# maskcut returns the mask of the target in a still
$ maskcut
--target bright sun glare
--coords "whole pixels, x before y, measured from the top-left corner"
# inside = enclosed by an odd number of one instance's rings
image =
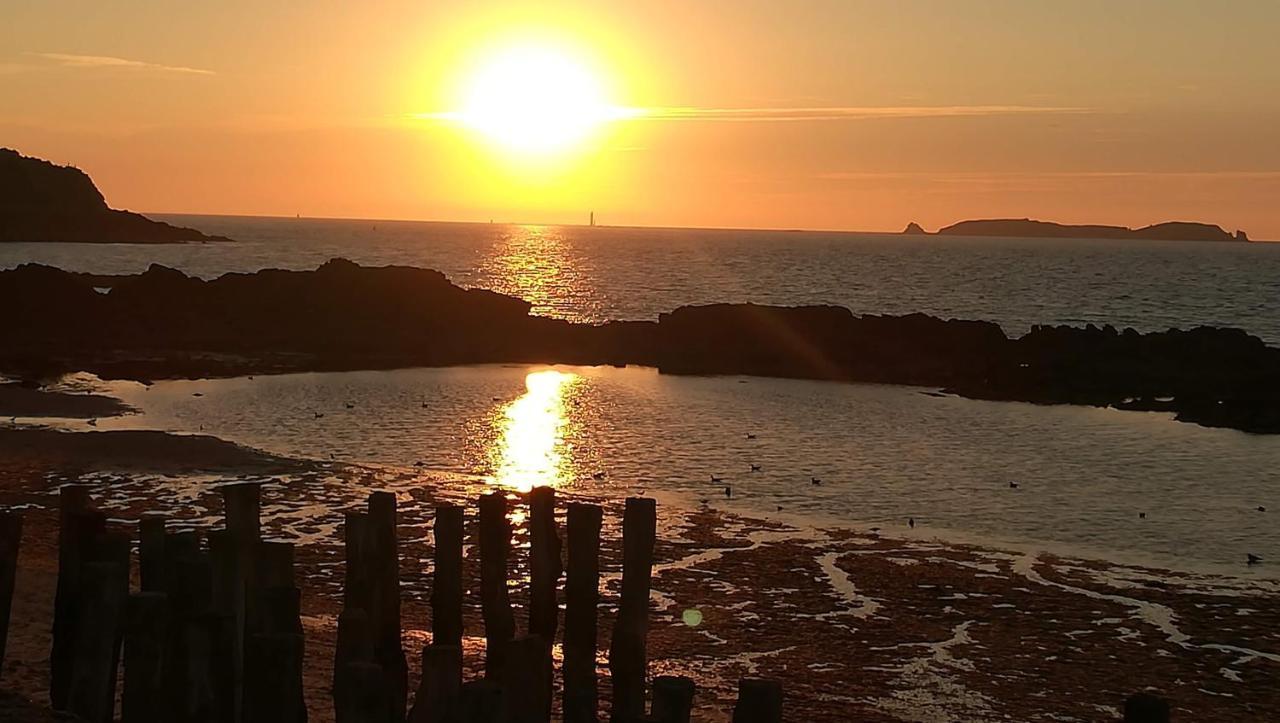
[[[556,48],[536,45],[505,48],[486,59],[467,82],[461,109],[452,115],[456,120],[510,151],[531,155],[547,155],[564,152],[585,141],[605,122],[630,115],[626,110],[610,104],[600,77],[584,61]]]

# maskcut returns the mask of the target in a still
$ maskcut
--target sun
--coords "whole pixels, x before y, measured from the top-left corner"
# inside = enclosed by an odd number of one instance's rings
[[[509,151],[524,155],[544,156],[563,153],[585,142],[608,121],[627,116],[627,110],[611,105],[601,79],[584,60],[556,47],[530,44],[508,47],[494,52],[483,60],[464,84],[461,108],[452,115],[455,120]]]

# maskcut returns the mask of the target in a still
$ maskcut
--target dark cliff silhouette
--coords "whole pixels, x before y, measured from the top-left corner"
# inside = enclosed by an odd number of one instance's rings
[[[1280,433],[1280,351],[1241,330],[1203,327],[1146,334],[1109,327],[1037,327],[1019,338],[1009,338],[996,323],[943,319],[921,314],[898,316],[859,315],[835,306],[784,307],[732,304],[681,307],[654,320],[584,325],[530,315],[528,302],[489,291],[456,287],[437,271],[403,267],[370,268],[335,259],[312,271],[267,270],[204,281],[158,265],[137,276],[98,277],[30,264],[0,273],[0,307],[7,310],[6,344],[0,347],[0,371],[33,378],[82,369],[107,377],[143,379],[247,374],[256,372],[358,369],[496,362],[645,365],[676,374],[738,374],[938,387],[970,398],[1093,405],[1174,412],[1180,420],[1263,433]]]
[[[0,148],[0,242],[157,243],[230,241],[224,237],[207,235],[195,230],[152,220],[138,214],[109,208],[104,198],[87,174],[76,168],[56,165],[40,159],[23,156],[11,149]]]
[[[1217,225],[1192,222],[1167,222],[1136,229],[1116,226],[1098,225],[1069,225],[1026,219],[986,219],[962,221],[939,229],[935,235],[1040,238],[1171,240],[1182,241],[1248,242],[1247,234],[1238,230],[1234,236]]]

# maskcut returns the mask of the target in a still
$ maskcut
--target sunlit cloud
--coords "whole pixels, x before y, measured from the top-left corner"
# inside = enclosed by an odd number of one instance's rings
[[[643,109],[636,117],[660,120],[686,120],[764,122],[860,120],[883,118],[920,118],[1052,114],[1075,114],[1092,113],[1094,109],[1078,107],[1004,105],[956,106],[839,106],[732,108],[668,107]]]
[[[173,66],[110,56],[87,55],[58,53],[42,53],[28,53],[28,55],[52,62],[63,67],[84,68],[125,68],[173,73],[195,74],[202,75],[215,75],[214,71],[205,69],[182,66]]]

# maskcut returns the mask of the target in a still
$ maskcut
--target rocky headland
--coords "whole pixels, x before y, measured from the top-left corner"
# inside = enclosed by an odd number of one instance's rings
[[[682,307],[653,320],[582,324],[531,315],[529,302],[490,291],[457,287],[438,271],[404,267],[367,268],[336,259],[312,271],[267,270],[203,280],[157,265],[136,276],[95,277],[32,264],[0,272],[0,308],[7,309],[6,344],[0,347],[0,372],[28,380],[51,379],[66,372],[87,371],[105,378],[153,379],[485,363],[637,364],[674,374],[734,374],[925,386],[979,399],[1102,406],[1173,413],[1179,420],[1258,433],[1280,433],[1280,351],[1238,329],[1204,327],[1148,333],[1104,327],[1039,327],[1013,338],[992,322],[940,319],[920,313],[901,316],[860,315],[836,306],[780,307],[733,303]]]
[[[57,165],[41,159],[23,156],[14,150],[0,147],[0,242],[145,243],[170,243],[231,241],[224,237],[207,235],[199,231],[153,220],[132,212],[110,208],[89,176],[77,168]]]

